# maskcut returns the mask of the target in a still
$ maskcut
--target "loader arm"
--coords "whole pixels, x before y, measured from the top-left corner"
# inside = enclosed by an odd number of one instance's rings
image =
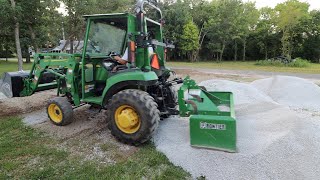
[[[75,64],[73,60],[77,55],[66,54],[56,53],[45,53],[43,54],[36,54],[34,58],[34,62],[31,70],[28,76],[23,79],[23,89],[20,94],[20,96],[30,96],[35,92],[54,88],[58,87],[58,94],[63,93],[61,90],[61,83],[67,81],[67,76],[69,75],[65,72],[70,68],[75,69]],[[53,57],[64,57],[59,59]],[[51,57],[46,59],[45,57]],[[50,79],[47,78],[50,77]]]

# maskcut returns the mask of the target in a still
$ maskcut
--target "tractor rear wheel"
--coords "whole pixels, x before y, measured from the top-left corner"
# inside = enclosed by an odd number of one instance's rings
[[[47,108],[47,113],[50,120],[53,124],[60,126],[64,126],[69,124],[72,123],[73,119],[73,112],[72,105],[68,102],[67,98],[61,97],[56,97],[48,101]]]
[[[153,98],[146,92],[139,90],[131,89],[121,91],[113,96],[109,103],[107,107],[107,117],[109,122],[108,126],[111,131],[112,135],[116,137],[120,141],[127,144],[134,145],[139,145],[146,142],[151,138],[158,126],[160,118],[160,112],[158,108],[157,104]]]

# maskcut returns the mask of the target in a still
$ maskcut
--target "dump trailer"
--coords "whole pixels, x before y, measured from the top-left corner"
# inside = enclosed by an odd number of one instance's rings
[[[236,123],[233,102],[233,95],[229,92],[210,92],[203,87],[199,87],[189,76],[184,79],[174,77],[173,72],[166,65],[166,54],[167,50],[175,47],[164,40],[162,29],[164,22],[161,11],[158,7],[156,1],[146,0],[138,0],[135,9],[135,14],[125,13],[90,15],[84,16],[87,25],[84,40],[84,45],[82,53],[69,54],[53,53],[47,53],[35,54],[32,68],[29,73],[5,73],[0,90],[10,97],[17,97],[30,96],[38,91],[57,87],[57,97],[50,100],[47,105],[48,116],[53,125],[64,126],[72,123],[74,109],[86,104],[106,110],[107,116],[106,122],[113,135],[121,142],[133,145],[139,145],[149,140],[157,129],[160,120],[173,115],[177,115],[190,118],[190,141],[192,146],[210,148],[231,152],[236,152]],[[156,10],[159,20],[153,20],[146,17],[145,6]],[[175,88],[179,84],[183,84],[177,92]]]

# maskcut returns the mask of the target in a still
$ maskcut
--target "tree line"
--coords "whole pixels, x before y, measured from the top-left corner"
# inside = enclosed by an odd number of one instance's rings
[[[173,41],[177,48],[169,52],[170,60],[205,61],[217,61],[230,60],[237,61],[266,59],[281,55],[290,58],[300,57],[315,62],[320,62],[320,10],[310,11],[309,4],[295,0],[289,0],[283,3],[279,3],[274,9],[268,7],[257,9],[254,2],[244,2],[240,0],[161,0],[159,5],[163,12],[165,22],[164,31],[166,38]],[[47,1],[35,0],[0,0],[0,57],[9,57],[14,53],[22,63],[22,56],[30,60],[28,51],[31,46],[37,53],[43,49],[56,46],[64,34],[69,43],[83,39],[85,29],[83,15],[88,14],[97,14],[119,12],[132,12],[136,0],[51,0]],[[66,14],[62,14],[57,11],[62,2],[65,6]],[[74,47],[70,45],[72,54]],[[149,16],[154,16],[150,11]]]
[[[208,60],[220,61],[225,60],[260,60],[280,56],[286,56],[288,59],[300,57],[315,62],[320,62],[320,11],[316,10],[310,11],[308,3],[297,1],[299,0],[288,0],[284,3],[280,3],[274,8],[265,7],[257,10],[254,2],[244,2],[240,0],[213,0],[210,2],[203,0],[196,0],[172,1],[168,0],[163,3],[164,14],[166,19],[166,26],[165,31],[166,37],[174,39],[176,43],[177,47],[172,53],[172,59],[188,59],[189,61]]]

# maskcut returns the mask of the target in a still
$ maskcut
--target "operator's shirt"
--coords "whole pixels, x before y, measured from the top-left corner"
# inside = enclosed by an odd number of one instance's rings
[[[128,61],[128,48],[126,48],[125,52],[121,58],[122,59],[126,61]],[[149,57],[150,58],[154,53],[154,52],[152,47],[148,47]]]

